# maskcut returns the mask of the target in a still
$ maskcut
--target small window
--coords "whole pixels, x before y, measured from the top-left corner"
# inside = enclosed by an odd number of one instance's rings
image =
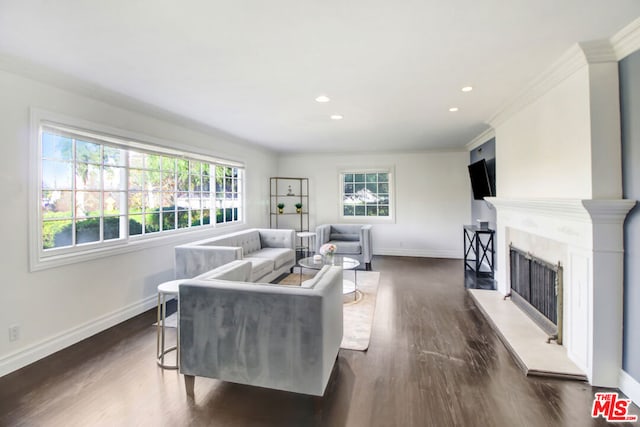
[[[341,216],[346,219],[358,217],[379,218],[391,219],[393,210],[392,207],[392,174],[390,170],[387,169],[383,170],[351,171],[342,172],[340,175],[341,189]]]

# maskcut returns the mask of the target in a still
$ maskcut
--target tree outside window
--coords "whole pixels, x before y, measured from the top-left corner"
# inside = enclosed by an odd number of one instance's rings
[[[390,186],[390,181],[391,175],[389,171],[365,171],[361,172],[356,171],[341,173],[342,198],[342,216],[347,217],[390,217],[391,213],[390,204],[391,199]]]
[[[210,226],[242,221],[241,193],[243,169],[189,157],[187,153],[180,157],[148,149],[133,149],[95,138],[88,138],[44,126],[41,133],[41,168],[42,182],[40,186],[42,249],[51,250],[127,239],[134,236],[149,236],[166,234],[181,229]],[[211,187],[211,174],[215,174],[215,192]],[[215,222],[210,219],[215,211]]]

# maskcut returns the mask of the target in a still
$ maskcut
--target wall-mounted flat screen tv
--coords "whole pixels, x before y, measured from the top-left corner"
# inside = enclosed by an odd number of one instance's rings
[[[471,183],[473,194],[475,200],[481,200],[485,197],[489,197],[493,196],[492,186],[490,180],[486,161],[483,159],[469,165],[468,167]]]

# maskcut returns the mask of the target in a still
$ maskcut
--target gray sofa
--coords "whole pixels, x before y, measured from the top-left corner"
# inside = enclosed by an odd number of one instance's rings
[[[235,260],[246,260],[251,262],[251,276],[249,281],[268,282],[289,271],[295,264],[295,230],[249,229],[242,231],[202,240],[175,247],[175,273],[176,279],[190,279]]]
[[[179,287],[179,321],[180,371],[184,376],[187,393],[193,397],[195,377],[200,376],[238,383],[319,396],[323,395],[336,360],[343,333],[342,271],[340,267],[326,266],[304,287],[220,280],[221,274],[231,277],[246,276],[249,263],[238,261],[225,272],[217,269],[209,274],[205,273],[198,278],[182,282]]]
[[[316,252],[318,252],[321,246],[327,243],[331,243],[337,246],[337,254],[357,259],[364,266],[366,270],[371,270],[371,262],[373,254],[372,248],[371,225],[353,224],[327,224],[316,227]]]

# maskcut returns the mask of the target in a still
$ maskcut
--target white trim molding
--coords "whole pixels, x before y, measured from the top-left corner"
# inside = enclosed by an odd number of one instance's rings
[[[589,64],[611,62],[617,62],[617,57],[610,42],[606,40],[600,40],[576,43],[569,49],[555,62],[527,85],[521,92],[508,102],[491,117],[488,122],[492,127],[496,128],[525,107],[529,105],[576,72]]]
[[[17,370],[96,334],[157,306],[157,297],[155,294],[137,302],[99,317],[83,324],[69,329],[46,339],[0,358],[0,377]]]
[[[611,200],[591,199],[586,200],[582,200],[582,204],[589,214],[593,222],[599,224],[607,224],[622,225],[629,211],[636,205],[637,201],[628,199]]]
[[[399,248],[379,248],[374,250],[374,255],[395,256],[411,257],[434,258],[462,259],[462,255],[459,251],[443,250],[413,249]]]
[[[500,210],[507,210],[516,212],[520,211],[524,211],[552,217],[564,217],[573,220],[577,220],[586,222],[590,221],[589,216],[583,206],[581,199],[520,199],[489,197],[484,200]]]
[[[527,211],[533,213],[555,217],[563,217],[575,220],[582,220],[595,223],[604,224],[616,224],[621,225],[624,221],[628,212],[635,206],[637,200],[621,199],[610,200],[592,199],[564,199],[560,198],[520,199],[490,197],[486,197],[485,200],[497,208],[502,209],[516,211]]]
[[[464,146],[468,150],[466,151],[471,151],[493,138],[495,138],[495,128],[490,127],[478,135]]]
[[[640,382],[623,370],[621,370],[620,373],[619,385],[619,389],[630,399],[637,405],[640,406]]]
[[[610,42],[613,47],[617,60],[620,60],[633,53],[640,50],[640,18],[637,18],[610,38]]]

